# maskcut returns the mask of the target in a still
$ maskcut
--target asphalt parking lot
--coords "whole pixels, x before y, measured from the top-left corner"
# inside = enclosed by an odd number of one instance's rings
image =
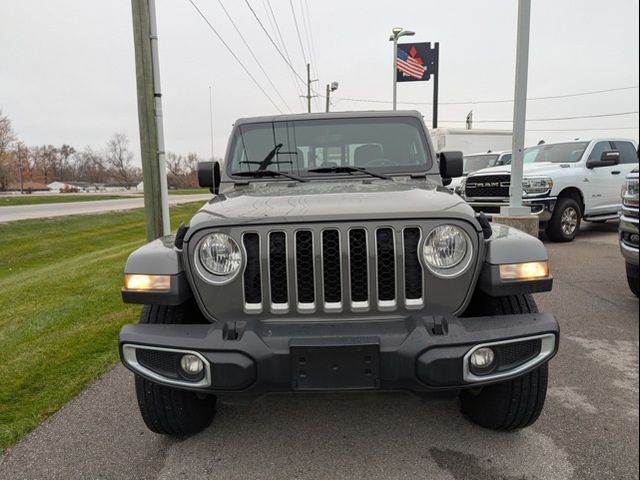
[[[553,312],[560,321],[562,332],[560,352],[551,365],[548,400],[540,420],[530,429],[508,434],[486,431],[467,422],[459,413],[455,402],[425,402],[408,394],[338,394],[266,397],[248,406],[221,406],[212,426],[195,437],[179,440],[153,435],[144,427],[135,402],[131,374],[118,365],[0,458],[0,479],[63,479],[88,478],[141,479],[206,478],[239,479],[267,478],[468,479],[638,479],[638,301],[627,288],[623,261],[618,248],[615,224],[587,225],[573,244],[548,244],[555,280],[554,291],[536,296],[540,310]]]

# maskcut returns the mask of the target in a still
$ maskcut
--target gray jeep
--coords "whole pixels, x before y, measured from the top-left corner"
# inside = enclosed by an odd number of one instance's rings
[[[435,153],[420,113],[387,111],[273,116],[238,120],[234,126],[223,166],[211,161],[199,165],[199,181],[215,194],[175,235],[151,242],[130,255],[125,268],[124,302],[144,304],[139,324],[124,326],[119,336],[121,362],[135,373],[136,392],[142,417],[152,432],[174,435],[194,434],[211,424],[217,399],[228,401],[258,397],[267,393],[354,390],[404,390],[427,396],[459,398],[462,411],[472,422],[491,429],[514,430],[533,424],[542,411],[547,389],[548,363],[558,350],[559,326],[551,314],[539,313],[530,294],[552,289],[547,254],[540,240],[505,226],[491,223],[443,185],[463,173],[461,152]]]

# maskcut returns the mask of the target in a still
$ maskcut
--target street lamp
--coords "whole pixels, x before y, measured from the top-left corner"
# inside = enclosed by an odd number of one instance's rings
[[[415,32],[407,30],[403,30],[402,27],[394,27],[392,30],[392,34],[388,39],[393,42],[393,110],[396,110],[397,96],[397,69],[396,65],[397,59],[397,43],[399,38],[405,36],[411,36],[415,35]]]
[[[326,112],[330,112],[330,94],[338,89],[339,83],[335,81],[330,84],[326,84]]]

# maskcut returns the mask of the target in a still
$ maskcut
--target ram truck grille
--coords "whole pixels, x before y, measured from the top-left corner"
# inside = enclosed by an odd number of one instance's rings
[[[424,302],[423,268],[419,258],[422,230],[418,227],[406,227],[399,231],[390,227],[368,228],[350,228],[298,229],[293,232],[275,230],[258,233],[243,233],[242,240],[246,255],[246,263],[243,276],[243,291],[246,313],[259,312],[267,309],[274,313],[300,312],[305,313],[317,311],[334,312],[364,312],[374,310],[384,311],[393,310],[400,304],[407,308],[420,308]],[[269,254],[266,262],[261,260],[260,252],[266,250]]]
[[[465,192],[465,196],[469,198],[505,198],[509,197],[510,181],[510,175],[506,174],[499,174],[495,175],[487,175],[469,176],[466,181]]]

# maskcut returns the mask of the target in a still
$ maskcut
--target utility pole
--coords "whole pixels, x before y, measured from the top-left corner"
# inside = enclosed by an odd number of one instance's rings
[[[518,9],[518,18],[515,85],[514,100],[512,154],[510,203],[508,207],[502,207],[501,214],[510,216],[529,215],[531,211],[530,208],[524,207],[522,203],[523,157],[526,121],[526,104],[528,69],[530,18],[531,0],[519,0]]]
[[[330,84],[327,84],[326,87],[326,100],[325,111],[328,113],[330,110],[330,98],[331,88]]]
[[[397,107],[397,50],[398,39],[403,36],[411,36],[415,35],[415,32],[407,30],[405,30],[401,27],[395,27],[392,29],[392,33],[388,40],[393,41],[393,80],[392,80],[393,96],[392,107],[395,111]]]
[[[20,192],[21,196],[24,192],[23,185],[23,169],[21,151],[21,147],[20,143],[18,143],[17,148],[18,166],[19,170]]]
[[[213,141],[214,143],[213,128],[213,119],[212,98],[212,89],[210,85],[209,88],[209,99],[210,121],[210,128],[211,158],[212,162],[214,159],[214,146]]]
[[[144,198],[147,239],[152,240],[169,233],[170,229],[167,192],[167,186],[160,87],[155,10],[155,0],[131,0],[133,25],[140,141],[143,172]]]
[[[330,97],[331,93],[337,90],[339,85],[339,83],[335,81],[330,84],[326,84],[326,112],[328,113],[330,110]]]
[[[307,101],[307,105],[308,113],[311,113],[311,81],[312,81],[310,77],[310,65],[308,62],[306,66],[307,72],[307,97],[306,95]]]

